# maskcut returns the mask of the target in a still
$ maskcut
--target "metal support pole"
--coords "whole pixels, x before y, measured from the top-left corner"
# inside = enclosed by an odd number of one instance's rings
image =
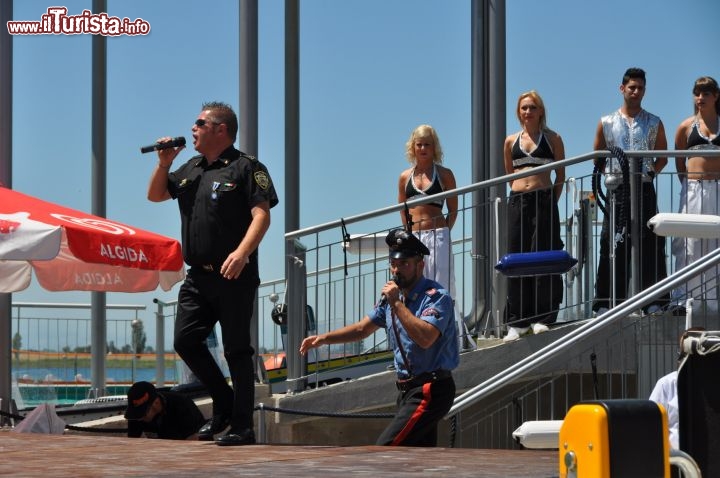
[[[105,36],[95,34],[92,38],[92,152],[91,164],[92,178],[92,214],[101,217],[106,217],[106,172],[107,152],[106,141],[107,133],[106,129],[107,117],[107,81],[106,77],[107,63],[107,49]],[[92,389],[97,396],[105,396],[106,372],[105,368],[106,340],[106,292],[91,292],[91,379]],[[92,7],[94,13],[107,12],[107,0],[93,0]]]
[[[239,102],[238,110],[239,118],[239,149],[251,155],[258,156],[258,24],[258,0],[240,0],[239,17]]]
[[[299,206],[300,202],[299,191],[299,180],[300,176],[299,163],[299,4],[299,0],[286,0],[285,5],[285,193],[286,197],[285,206],[285,232],[296,231],[299,227]]]
[[[502,143],[505,133],[505,0],[497,0],[491,5],[487,0],[473,0],[471,4],[471,87],[472,181],[477,182],[502,175],[501,163],[492,159],[502,157]],[[491,268],[493,261],[492,241],[493,233],[487,226],[491,212],[490,198],[505,197],[505,188],[493,188],[492,190],[473,193],[473,203],[480,206],[474,209],[472,229],[473,278],[475,283],[472,314],[476,327],[487,312],[495,316],[495,324],[499,320],[495,311],[498,305],[490,299],[494,293]]]
[[[258,145],[258,0],[240,0],[239,15],[239,103],[238,111],[239,121],[239,149],[251,155],[259,157]],[[259,350],[259,334],[258,295],[256,291],[250,327],[251,333],[251,345],[256,352]],[[253,355],[254,365],[254,370],[258,370],[260,362],[259,357],[257,353]]]
[[[10,188],[12,184],[12,74],[13,56],[12,37],[4,26],[13,18],[13,1],[1,1],[0,6],[0,52],[0,184]],[[5,411],[10,411],[12,375],[11,341],[12,337],[12,294],[0,293],[0,411],[5,406]]]
[[[297,230],[299,226],[299,88],[299,0],[285,0],[285,7],[285,179],[286,203],[285,228],[286,232]],[[300,358],[297,352],[304,334],[306,294],[305,286],[306,280],[306,270],[304,266],[304,247],[294,240],[288,240],[286,244],[286,276],[288,281],[286,295],[288,309],[287,382],[288,393],[303,391],[305,387],[304,370],[305,360]]]
[[[487,49],[489,48],[487,40],[487,2],[480,0],[473,0],[471,6],[471,126],[472,182],[479,182],[489,177],[488,166],[485,160],[489,154],[487,150],[488,108],[486,104],[488,95],[487,90]],[[474,283],[472,313],[476,328],[481,324],[484,314],[490,307],[490,273],[488,251],[491,236],[485,225],[488,219],[488,211],[481,206],[474,210],[472,226],[472,257],[472,275]],[[487,190],[472,192],[472,204],[482,205],[488,203],[489,197]]]

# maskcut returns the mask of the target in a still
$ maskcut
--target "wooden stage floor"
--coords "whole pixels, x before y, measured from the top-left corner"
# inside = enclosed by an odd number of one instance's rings
[[[324,478],[361,476],[414,477],[528,477],[537,478],[558,476],[557,451],[452,449],[448,448],[406,448],[367,446],[345,447],[319,446],[260,445],[237,447],[220,447],[211,442],[129,439],[125,437],[81,435],[50,435],[0,431],[0,476],[45,477],[159,477],[163,476],[184,477],[198,476],[209,477],[244,476],[281,477],[320,476]]]

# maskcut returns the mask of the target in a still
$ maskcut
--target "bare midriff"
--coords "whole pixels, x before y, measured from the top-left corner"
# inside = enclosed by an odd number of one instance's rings
[[[550,171],[538,174],[537,174],[512,181],[511,190],[514,192],[527,192],[542,189],[546,189],[553,186],[550,175]],[[517,168],[513,171],[515,173],[529,169],[533,169],[530,165],[525,167]]]
[[[687,163],[687,178],[693,180],[716,180],[720,179],[720,157],[707,157],[697,156],[688,158]]]
[[[409,209],[413,224],[412,229],[414,231],[429,230],[447,227],[446,217],[443,215],[442,208],[435,206],[424,204]]]

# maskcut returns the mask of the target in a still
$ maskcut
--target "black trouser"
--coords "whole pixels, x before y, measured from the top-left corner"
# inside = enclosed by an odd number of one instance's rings
[[[552,188],[524,193],[512,192],[509,198],[507,215],[508,223],[508,253],[548,251],[549,250],[561,250],[564,246],[560,236],[559,214]],[[541,322],[546,324],[555,322],[563,294],[563,285],[561,276],[556,274],[530,277],[508,278],[507,289],[506,324],[513,327],[527,327],[532,323]]]
[[[640,218],[640,248],[638,252],[640,260],[639,282],[641,291],[667,277],[665,249],[665,239],[657,235],[647,227],[647,221],[657,213],[657,201],[653,183],[640,183],[639,188],[641,190],[639,210]],[[596,293],[592,310],[596,311],[602,307],[611,308],[612,264],[610,254],[614,242],[610,236],[610,226],[609,219],[611,204],[609,195],[600,238],[600,251],[596,281]],[[615,299],[618,304],[626,299],[630,282],[631,246],[631,236],[626,230],[621,242],[617,243],[615,250]],[[627,224],[620,223],[623,217],[629,218],[631,205],[623,203],[624,188],[629,186],[620,185],[612,194],[616,196],[615,214],[615,234],[619,233]],[[669,293],[653,302],[658,305],[666,304],[669,300]]]
[[[393,420],[381,434],[376,443],[378,445],[433,447],[437,445],[438,423],[449,412],[455,397],[455,384],[453,378],[450,376],[445,378],[428,382],[400,392],[397,401],[398,410]]]
[[[254,390],[255,379],[253,357],[254,350],[251,345],[250,325],[258,283],[250,284],[246,281],[224,279],[218,272],[210,272],[191,268],[179,292],[177,317],[175,322],[174,347],[178,354],[207,389],[213,401],[213,414],[232,415],[231,428],[253,428]],[[221,326],[224,354],[227,361],[233,386],[230,387],[207,347],[206,340],[214,326],[219,321]]]

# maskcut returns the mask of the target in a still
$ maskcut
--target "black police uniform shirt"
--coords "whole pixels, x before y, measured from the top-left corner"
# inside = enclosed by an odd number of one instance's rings
[[[203,155],[195,156],[168,176],[168,190],[172,197],[178,200],[181,217],[182,248],[185,261],[190,266],[212,265],[218,268],[232,251],[236,249],[245,235],[252,220],[251,209],[266,200],[272,208],[278,203],[278,197],[266,167],[255,158],[247,155],[230,146],[209,166]],[[259,282],[257,250],[252,253],[239,279]]]
[[[180,393],[172,392],[158,391],[158,395],[163,402],[163,412],[156,415],[152,421],[146,422],[139,420],[128,420],[128,437],[141,437],[143,433],[150,438],[183,440],[196,433],[206,423],[202,414],[191,398]]]

